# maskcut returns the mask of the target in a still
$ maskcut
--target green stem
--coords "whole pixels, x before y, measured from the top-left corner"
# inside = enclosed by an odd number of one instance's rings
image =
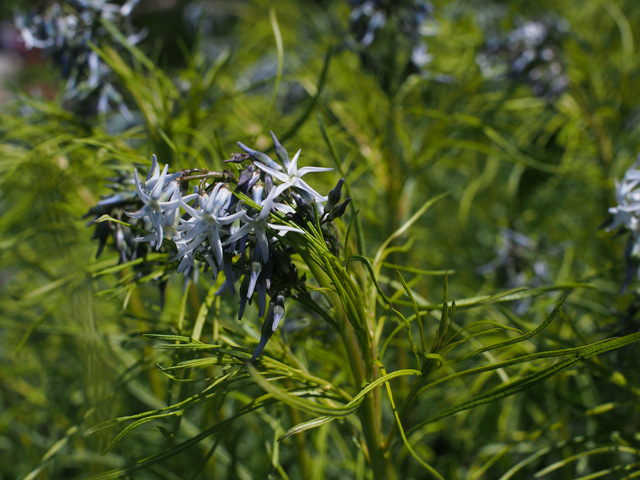
[[[307,445],[304,431],[299,434],[294,436],[294,438],[298,452],[302,479],[307,480],[311,478],[312,466],[307,451]],[[302,423],[302,419],[298,410],[290,406],[289,411],[291,418],[292,424],[296,425]]]
[[[354,329],[348,319],[343,306],[343,301],[335,291],[330,279],[319,264],[310,255],[301,252],[305,262],[320,285],[325,288],[330,301],[335,310],[336,321],[339,327],[339,331],[347,354],[356,389],[360,389],[366,380],[374,380],[373,376],[377,376],[377,369],[373,368],[372,351],[362,351],[357,341]],[[379,410],[376,406],[375,396],[369,393],[365,398],[358,412],[373,474],[374,480],[394,480],[396,476],[391,464],[388,450],[383,446]]]

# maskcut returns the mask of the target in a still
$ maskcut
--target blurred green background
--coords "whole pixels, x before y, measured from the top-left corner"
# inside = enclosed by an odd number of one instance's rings
[[[161,407],[180,394],[155,365],[174,358],[155,349],[141,333],[173,331],[179,311],[192,323],[211,283],[190,286],[182,306],[182,276],[170,275],[164,309],[154,281],[125,288],[124,273],[96,276],[99,266],[114,265],[118,254],[110,247],[95,261],[97,246],[83,216],[107,192],[106,179],[119,169],[147,168],[152,152],[174,169],[189,166],[220,169],[241,142],[266,151],[272,129],[291,153],[302,147],[304,165],[335,166],[319,125],[319,116],[331,135],[364,230],[369,256],[427,200],[445,191],[450,194],[423,215],[387,261],[424,270],[449,270],[449,299],[472,297],[515,287],[535,287],[572,282],[590,283],[596,288],[576,290],[568,298],[561,318],[525,347],[529,353],[545,347],[568,348],[639,330],[637,279],[621,294],[626,269],[624,237],[600,229],[615,201],[615,185],[640,152],[640,11],[636,0],[496,1],[369,2],[325,1],[143,2],[133,11],[133,26],[148,33],[138,46],[152,61],[147,65],[121,45],[113,51],[125,60],[116,77],[135,120],[126,123],[116,114],[96,117],[68,106],[59,72],[45,55],[23,49],[11,27],[14,13],[40,7],[44,2],[1,2],[2,56],[10,67],[4,81],[0,124],[0,478],[80,479],[143,459],[229,415],[243,402],[239,397],[201,406],[183,419],[175,438],[166,438],[154,422],[141,426],[106,455],[99,454],[117,434],[109,429],[81,439],[82,432],[102,421]],[[525,393],[432,424],[413,439],[415,446],[447,479],[548,478],[633,478],[640,475],[639,353],[636,344],[572,368]],[[291,438],[278,444],[273,420],[292,426],[287,414],[275,409],[242,418],[227,431],[128,478],[282,478],[302,478]],[[310,478],[369,478],[354,440],[331,426],[307,437],[317,467]],[[523,301],[459,314],[461,324],[480,319],[508,322],[520,327],[539,324],[553,306],[554,295],[533,303]],[[298,353],[332,345],[333,337],[302,307],[291,307],[292,328],[282,336]],[[415,274],[411,287],[432,304],[442,301],[442,277]],[[450,404],[465,386],[453,385],[430,395],[415,409],[426,413]],[[405,451],[399,450],[397,468],[406,478],[426,478]],[[223,297],[215,303],[219,317],[234,317],[234,299]],[[325,192],[334,185],[339,173],[314,179]],[[108,36],[95,43],[102,50],[119,42]],[[396,363],[402,367],[406,346],[397,346]],[[376,12],[385,12],[385,25],[371,24]],[[308,353],[310,364],[321,368],[321,360]],[[466,388],[481,388],[484,377]],[[260,390],[247,388],[247,398]]]

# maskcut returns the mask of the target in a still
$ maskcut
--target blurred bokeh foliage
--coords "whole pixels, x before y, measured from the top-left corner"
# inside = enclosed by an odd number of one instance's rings
[[[324,193],[343,175],[355,208],[338,227],[343,240],[351,223],[361,225],[365,257],[372,261],[379,247],[432,197],[448,192],[390,245],[378,276],[381,288],[396,302],[405,292],[393,269],[399,268],[419,305],[442,304],[444,277],[427,271],[448,271],[449,301],[494,295],[510,289],[589,283],[570,292],[558,317],[539,335],[482,356],[487,364],[541,351],[575,348],[639,331],[640,286],[635,278],[623,294],[625,238],[600,229],[615,201],[614,180],[621,178],[640,150],[640,11],[635,0],[561,1],[333,1],[141,2],[133,12],[133,24],[148,35],[134,48],[111,26],[90,46],[109,69],[131,114],[74,111],[63,99],[64,79],[42,86],[38,71],[54,68],[46,57],[24,69],[0,115],[0,478],[87,478],[166,452],[174,453],[126,474],[130,478],[373,478],[358,433],[360,420],[348,417],[278,441],[288,429],[313,417],[284,403],[266,403],[253,413],[249,410],[265,391],[246,374],[234,388],[212,396],[175,416],[152,418],[108,449],[123,425],[82,436],[88,429],[113,419],[158,410],[196,395],[229,370],[230,363],[170,371],[183,382],[172,381],[160,368],[200,358],[198,350],[153,348],[160,342],[142,334],[185,335],[207,343],[225,342],[250,352],[259,339],[261,325],[254,310],[238,324],[236,302],[230,296],[212,297],[218,284],[203,274],[196,285],[168,268],[141,275],[124,265],[110,243],[100,257],[84,214],[108,192],[107,179],[137,167],[146,172],[153,152],[173,170],[196,167],[222,170],[240,141],[269,153],[271,129],[291,152],[301,148],[305,165],[335,166],[336,172],[314,179]],[[639,349],[636,343],[587,359],[520,393],[409,429],[487,390],[534,372],[546,359],[457,379],[425,391],[406,414],[407,437],[417,454],[448,479],[539,478],[633,478],[640,473]],[[334,331],[307,306],[290,303],[285,321],[264,354],[356,394]],[[537,292],[509,302],[496,298],[456,312],[454,329],[487,320],[528,332],[545,322],[560,294]],[[391,338],[382,358],[387,372],[415,367],[405,330]],[[426,472],[399,440],[390,459],[399,478],[425,478]],[[371,287],[373,311],[387,319],[379,335],[386,339],[399,324]],[[471,350],[506,339],[514,333],[498,328],[468,342]],[[395,419],[382,385],[383,431],[391,430]],[[402,376],[392,382],[396,403],[409,394],[411,383]],[[440,310],[430,309],[424,320],[427,338],[434,339]],[[408,318],[413,312],[408,298],[396,304]],[[371,25],[376,12],[383,12],[387,23]],[[0,11],[11,22],[10,1]],[[410,20],[420,13],[420,34]],[[462,368],[477,367],[477,360],[467,359]],[[38,94],[54,91],[49,101]]]

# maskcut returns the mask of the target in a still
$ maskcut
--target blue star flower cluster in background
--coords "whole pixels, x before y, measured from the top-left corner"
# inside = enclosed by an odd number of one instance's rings
[[[537,18],[515,18],[515,27],[507,32],[490,23],[498,23],[501,14],[484,21],[489,32],[484,47],[475,57],[477,65],[485,78],[499,80],[507,76],[518,82],[522,82],[530,86],[535,95],[550,98],[554,98],[562,94],[569,87],[569,80],[566,74],[565,60],[562,55],[562,43],[567,38],[569,27],[566,20],[551,14]]]
[[[140,0],[129,0],[122,5],[101,0],[70,0],[66,2],[58,2],[25,15],[16,15],[15,23],[27,49],[39,49],[59,67],[63,78],[66,79],[63,96],[66,107],[83,114],[103,114],[117,109],[124,118],[131,122],[132,117],[116,84],[113,73],[91,46],[101,44],[103,39],[109,36],[102,22],[109,22],[124,36],[129,44],[135,45],[145,36],[145,32],[136,32],[131,21],[131,12]]]
[[[351,0],[352,9],[350,17],[350,31],[355,42],[350,41],[352,49],[358,52],[364,67],[371,71],[379,80],[384,89],[393,89],[398,79],[414,74],[430,77],[433,75],[426,69],[433,59],[428,50],[426,39],[439,33],[439,27],[433,15],[433,6],[430,2],[422,0],[403,0],[399,1],[377,0]],[[443,76],[435,76],[434,79],[441,81],[451,81]]]

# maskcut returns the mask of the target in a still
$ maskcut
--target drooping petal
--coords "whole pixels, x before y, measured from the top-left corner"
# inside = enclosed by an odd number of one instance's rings
[[[270,213],[272,205],[277,193],[277,189],[272,189],[268,197],[264,201],[262,205],[262,209],[256,220],[263,221],[267,219]]]
[[[208,266],[210,267],[212,271],[212,275],[214,279],[217,279],[218,271],[218,265],[214,260],[214,259],[209,250],[203,254]]]
[[[251,231],[252,227],[251,223],[246,223],[241,227],[223,243],[223,246],[229,245],[231,243],[238,240],[239,239],[246,235]]]
[[[266,283],[264,277],[260,277],[256,287],[258,299],[258,307],[259,305],[258,317],[262,317],[265,312],[267,303],[266,300]]]
[[[212,225],[208,232],[208,239],[211,247],[215,256],[215,257],[219,266],[222,262],[223,253],[221,239],[220,239],[218,227]]]
[[[263,263],[266,264],[268,260],[269,252],[269,246],[267,237],[263,225],[256,225],[254,228],[254,232],[256,236],[256,247],[259,254],[262,258]]]
[[[224,292],[224,291],[229,290],[233,296],[235,293],[235,289],[234,285],[235,281],[235,276],[232,269],[232,259],[231,255],[225,254],[223,257],[223,262],[222,266],[225,277],[224,283],[222,285],[215,293],[216,297]]]
[[[136,212],[129,212],[125,211],[124,213],[130,217],[138,219],[142,218],[150,214],[151,212],[151,208],[147,205],[146,205]]]
[[[206,235],[199,235],[188,245],[185,244],[181,245],[182,248],[179,247],[176,255],[169,260],[174,261],[194,251],[203,243],[206,238]]]
[[[319,199],[323,199],[320,201],[326,201],[327,197],[322,196],[321,194],[316,191],[311,187],[303,180],[299,178],[296,178],[294,182],[293,186],[307,192],[313,196],[314,197]]]
[[[246,292],[247,292],[249,280],[246,275],[242,282],[240,288],[240,296],[239,305],[238,320],[242,320],[242,319],[246,305],[247,299]]]
[[[163,238],[163,220],[161,212],[157,212],[153,211],[150,217],[152,222],[152,223],[156,230],[157,242],[156,246],[156,250],[159,250],[161,246]]]
[[[192,254],[188,254],[183,257],[176,271],[179,273],[185,272],[185,274],[188,274],[187,271],[194,267],[194,261],[193,256]]]
[[[246,211],[240,211],[233,214],[221,217],[216,217],[217,222],[221,225],[227,225],[232,223],[246,215]]]

